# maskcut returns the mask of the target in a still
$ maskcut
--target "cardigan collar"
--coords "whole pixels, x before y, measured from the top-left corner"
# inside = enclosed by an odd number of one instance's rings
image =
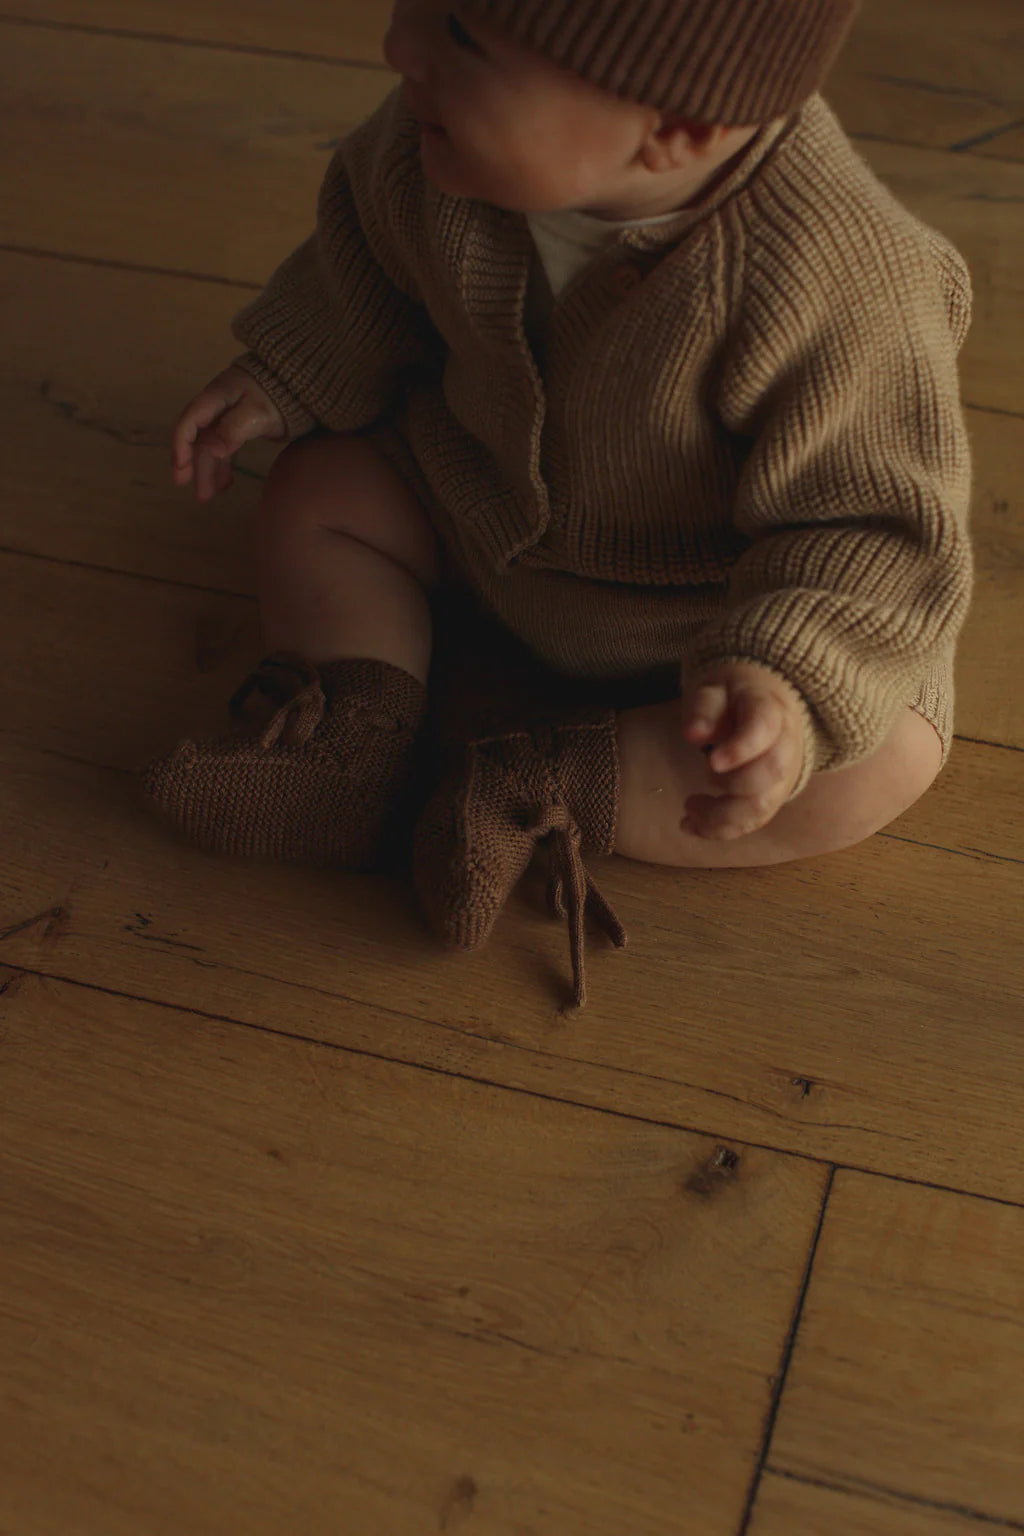
[[[748,143],[723,174],[717,178],[691,202],[679,210],[676,218],[638,225],[620,231],[618,241],[642,250],[654,250],[677,243],[691,230],[744,189],[762,165],[798,128],[806,115],[814,111],[816,98],[812,97],[797,113],[766,125]]]

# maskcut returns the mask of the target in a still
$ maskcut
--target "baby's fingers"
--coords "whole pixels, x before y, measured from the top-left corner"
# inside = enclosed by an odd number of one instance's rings
[[[219,451],[212,451],[204,435],[197,443],[194,464],[195,495],[198,501],[203,502],[211,500],[214,496],[228,487],[232,480],[230,459],[222,457]]]
[[[724,791],[721,796],[699,795],[688,798],[683,826],[698,836],[727,839],[748,835],[768,824],[786,802],[797,780],[802,756],[798,739],[792,733],[783,733],[767,752],[727,774],[716,776]]]
[[[728,773],[763,756],[777,741],[782,731],[785,717],[781,702],[771,694],[745,690],[741,690],[732,694],[729,731],[709,755],[709,765],[715,773]]]
[[[696,745],[704,745],[714,740],[724,726],[728,703],[728,692],[722,684],[705,684],[693,689],[683,702],[683,730],[685,738]]]
[[[192,481],[195,469],[195,444],[199,429],[190,424],[181,423],[176,429],[172,442],[172,456],[171,467],[173,484],[179,487],[186,486]]]
[[[267,410],[260,402],[249,398],[244,398],[224,413],[204,435],[204,445],[215,458],[229,459],[246,443],[257,437],[274,435],[274,423],[270,420]]]
[[[172,435],[172,472],[175,484],[188,484],[193,475],[195,446],[200,436],[238,397],[229,392],[217,381],[201,393],[185,410],[175,425]]]
[[[776,813],[780,803],[774,795],[755,796],[726,794],[721,796],[699,795],[690,797],[686,804],[686,815],[682,823],[683,828],[699,837],[723,840],[733,840],[753,833],[768,823]]]
[[[236,451],[256,437],[281,435],[275,430],[276,424],[258,401],[243,399],[198,436],[194,451],[196,499],[206,501],[232,483],[230,461]]]
[[[777,795],[780,804],[786,795],[788,779],[795,779],[795,765],[791,760],[791,754],[783,749],[783,744],[777,743],[770,750],[754,760],[727,774],[717,776],[717,786],[727,795],[760,799]]]

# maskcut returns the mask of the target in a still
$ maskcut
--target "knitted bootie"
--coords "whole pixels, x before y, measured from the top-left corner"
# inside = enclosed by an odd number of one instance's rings
[[[619,782],[615,711],[590,709],[568,724],[545,725],[470,742],[461,769],[447,775],[422,813],[413,838],[413,876],[416,893],[431,928],[447,947],[471,950],[485,942],[507,898],[527,868],[538,842],[545,839],[549,856],[548,902],[554,915],[569,919],[573,978],[572,1004],[580,1008],[585,1000],[583,951],[585,914],[590,913],[617,947],[627,942],[623,926],[597,890],[582,862],[581,852],[608,854],[614,846]]]
[[[142,773],[143,797],[190,841],[210,851],[347,869],[368,868],[390,851],[389,833],[399,815],[413,769],[414,744],[426,707],[426,690],[416,678],[387,662],[360,658],[315,665],[297,653],[278,651],[263,659],[232,697],[228,707],[236,723],[231,733],[207,741],[182,741],[172,753],[149,764]]]

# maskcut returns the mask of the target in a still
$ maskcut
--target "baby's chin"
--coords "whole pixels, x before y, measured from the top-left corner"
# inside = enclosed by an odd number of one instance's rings
[[[466,198],[488,203],[512,213],[538,212],[567,205],[552,197],[550,189],[523,184],[513,176],[493,171],[485,165],[470,163],[446,131],[436,127],[421,127],[420,150],[424,175],[436,189],[449,196]]]
[[[489,185],[487,178],[474,174],[461,164],[450,143],[424,140],[421,144],[421,161],[425,177],[437,190],[448,196],[490,203],[515,211],[497,195],[497,190]]]
[[[420,125],[420,151],[422,167],[426,177],[439,191],[452,196],[473,196],[478,195],[467,186],[468,179],[459,164],[459,158],[449,136],[443,128],[427,125]]]

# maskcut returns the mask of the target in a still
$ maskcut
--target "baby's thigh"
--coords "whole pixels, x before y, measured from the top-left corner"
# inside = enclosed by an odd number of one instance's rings
[[[280,453],[268,476],[259,510],[257,536],[265,543],[317,538],[327,531],[352,538],[382,553],[411,572],[426,589],[437,585],[441,571],[438,541],[426,511],[389,460],[363,437],[345,434],[323,433],[299,440]]]
[[[873,834],[901,814],[929,787],[941,765],[942,749],[937,731],[919,714],[908,707],[899,718],[875,755],[844,769],[814,775],[800,795],[783,806],[763,827],[742,837],[727,840],[695,836],[681,824],[690,795],[718,792],[703,753],[681,740],[676,706],[657,705],[625,712],[620,717],[620,801],[616,851],[639,861],[683,867],[730,868],[765,866],[818,856],[852,846]]]
[[[814,775],[801,795],[784,807],[776,819],[775,834],[785,839],[793,849],[792,857],[851,846],[885,827],[902,814],[928,789],[940,770],[943,746],[934,727],[917,711],[908,707],[898,718],[882,746],[869,757],[846,768]]]

